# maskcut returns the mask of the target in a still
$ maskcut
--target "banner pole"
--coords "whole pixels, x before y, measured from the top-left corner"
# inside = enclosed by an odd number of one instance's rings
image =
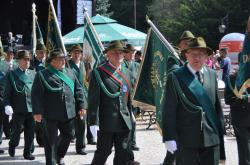
[[[67,52],[65,46],[63,42],[61,31],[59,27],[58,21],[57,18],[54,7],[53,2],[52,0],[49,0],[52,12],[54,18],[56,23],[56,27],[59,33],[59,37],[60,41],[63,51],[64,54],[67,55]]]
[[[104,47],[95,29],[89,16],[87,12],[87,10],[85,7],[83,10],[84,16],[87,20],[90,25],[90,27],[94,33],[95,36],[97,40],[98,44],[102,50],[103,51],[104,51]]]

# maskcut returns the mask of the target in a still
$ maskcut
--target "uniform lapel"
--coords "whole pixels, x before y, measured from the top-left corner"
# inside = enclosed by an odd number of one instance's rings
[[[195,99],[199,106],[201,106],[203,110],[203,112],[205,112],[206,119],[207,119],[216,133],[218,133],[218,124],[214,108],[215,108],[210,97],[208,96],[208,92],[205,90],[201,84],[194,76],[189,70],[186,65],[178,70],[177,69],[176,75],[180,82],[181,83],[185,84],[186,88],[190,89],[189,90],[195,98]],[[204,77],[206,76],[206,79],[209,78],[209,75],[207,75],[209,73],[205,73]],[[209,83],[208,80],[205,80],[204,78],[204,82],[207,81],[207,83]],[[206,84],[207,87],[209,84]],[[208,87],[205,88],[209,89]],[[183,93],[185,91],[184,89]]]

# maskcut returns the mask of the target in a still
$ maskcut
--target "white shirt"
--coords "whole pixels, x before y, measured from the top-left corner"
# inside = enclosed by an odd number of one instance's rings
[[[196,74],[197,71],[201,72],[199,73],[201,74],[205,73],[204,72],[204,68],[202,66],[201,70],[195,70],[193,69],[189,63],[188,62],[187,66],[189,70],[196,78],[197,80],[198,78]],[[200,76],[204,77],[202,75]]]
[[[80,61],[79,63],[75,63],[78,68],[80,68]]]
[[[24,72],[27,72],[27,69],[23,70],[23,69],[19,67],[20,70]]]
[[[8,65],[10,70],[14,69],[13,68],[13,60],[9,61],[11,62],[5,61]]]

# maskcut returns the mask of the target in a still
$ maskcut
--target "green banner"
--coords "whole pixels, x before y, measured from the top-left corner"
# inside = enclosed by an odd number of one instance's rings
[[[246,90],[246,89],[250,87],[250,38],[249,33],[246,33],[243,46],[243,49],[241,53],[240,52],[238,57],[239,61],[239,69],[237,75],[236,82],[234,90],[234,92],[237,96],[241,98],[243,94]]]
[[[96,68],[104,59],[103,51],[102,50],[98,43],[97,36],[95,36],[94,29],[94,28],[88,20],[86,15],[84,18],[84,29],[83,46],[83,53],[86,55],[93,57],[92,60],[92,68]]]
[[[35,47],[36,49],[36,46],[37,45],[40,44],[44,45],[44,42],[42,34],[40,28],[39,24],[36,18],[35,23],[35,28],[34,26],[35,30],[36,35],[35,33],[35,39],[32,33],[32,35],[31,44],[33,48]],[[35,44],[34,46],[35,42],[34,44],[33,41],[36,41],[36,43],[36,45]]]
[[[52,11],[51,6],[49,6],[48,15],[48,27],[46,46],[48,51],[50,51],[56,49],[62,49],[63,47],[63,46],[60,41],[60,37],[61,35],[58,29],[57,30],[56,21],[53,15]]]
[[[168,71],[167,70],[167,59],[171,56],[175,58],[175,56],[169,50],[165,45],[163,41],[162,41],[157,33],[150,29],[148,33],[148,37],[145,50],[146,50],[145,56],[142,68],[141,69],[140,75],[136,89],[134,100],[138,101],[152,105],[156,107],[156,118],[159,125],[161,128],[161,121],[162,111],[161,109],[164,97]]]
[[[39,24],[36,18],[36,36],[37,44],[40,44],[45,45],[44,42],[42,34],[40,28]]]

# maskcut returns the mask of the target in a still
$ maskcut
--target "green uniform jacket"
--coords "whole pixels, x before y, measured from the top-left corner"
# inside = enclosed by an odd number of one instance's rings
[[[82,108],[86,109],[86,104],[84,101],[83,89],[74,73],[71,69],[65,69],[65,73],[74,83],[74,94],[66,84],[59,78],[54,74],[47,69],[40,71],[36,74],[34,82],[32,88],[32,96],[33,114],[42,114],[43,118],[49,120],[66,121],[75,117],[78,110],[82,109]],[[52,91],[50,87],[54,89],[59,89]]]
[[[223,115],[220,103],[217,92],[217,86],[216,73],[208,68],[204,69],[204,81],[203,88],[200,83],[199,86],[195,85],[199,82],[195,77],[189,70],[186,65],[178,69],[174,70],[168,77],[166,88],[166,94],[165,99],[163,104],[162,121],[163,141],[176,140],[177,144],[186,147],[206,147],[215,145],[220,144],[220,141],[223,141],[223,136],[221,139],[223,128]],[[172,80],[175,74],[178,80],[182,92],[189,101],[195,105],[205,107],[208,105],[201,105],[201,97],[196,98],[198,97],[190,90],[190,86],[199,92],[197,93],[202,93],[199,91],[204,91],[208,97],[207,101],[210,102],[210,105],[215,106],[210,110],[216,110],[213,112],[216,123],[216,126],[219,131],[219,133],[212,129],[208,115],[208,112],[203,118],[203,124],[201,123],[202,115],[201,111],[196,109],[180,101],[180,95],[176,94],[176,83]]]
[[[229,78],[229,81],[227,81],[226,80],[225,97],[225,103],[229,105],[230,105],[231,115],[232,120],[232,124],[238,126],[242,126],[249,127],[250,125],[250,105],[248,102],[247,94],[244,95],[243,99],[240,99],[235,96],[229,85],[229,82],[230,80],[231,86],[232,87],[234,88],[235,85],[236,75],[230,75],[227,79]],[[249,90],[248,93],[250,92]]]
[[[37,72],[41,70],[45,69],[45,61],[39,61],[35,56],[32,60],[30,68],[36,71]]]
[[[130,92],[127,99],[123,98],[126,96],[119,96],[115,98],[109,97],[102,89],[96,78],[94,71],[92,71],[89,88],[88,99],[88,121],[90,125],[99,125],[100,130],[104,131],[113,132],[118,132],[126,130],[131,130],[132,126],[131,109],[131,101]],[[105,72],[98,67],[97,70],[99,73],[104,84],[109,92],[113,94],[120,91],[120,85],[112,78]],[[130,74],[128,70],[124,68],[125,72],[124,74],[129,81],[130,79]],[[102,65],[108,65],[106,63]]]
[[[80,67],[78,68],[76,64],[75,64],[73,60],[69,60],[69,63],[70,67],[74,72],[80,83],[83,87],[84,94],[86,101],[85,101],[87,105],[87,96],[88,90],[85,83],[83,82],[86,81],[86,73],[85,66],[84,62],[81,61],[80,63]]]
[[[81,61],[80,63],[80,67],[78,68],[76,64],[75,64],[73,60],[69,60],[69,63],[70,67],[74,72],[76,76],[81,84],[82,86],[84,82],[84,78],[86,74],[84,63]]]
[[[169,73],[174,70],[179,68],[184,65],[185,62],[181,60],[176,58],[177,57],[171,56],[169,56],[167,60],[167,69],[168,73]]]
[[[9,72],[6,76],[5,81],[4,101],[4,106],[8,105],[12,106],[14,113],[23,113],[32,112],[31,97],[31,87],[35,76],[35,72],[33,70],[29,70],[29,68],[25,73],[24,75],[23,71],[19,68]]]
[[[131,81],[132,87],[133,89],[136,84],[137,78],[138,78],[137,76],[139,72],[140,66],[140,64],[134,61],[131,61],[129,62],[125,60],[124,61],[122,65],[126,67],[131,73]]]
[[[5,60],[1,60],[3,61],[0,61],[0,71],[6,75],[9,70],[10,72],[10,69],[8,64]],[[13,62],[12,70],[16,69],[18,66],[18,65],[14,59]]]

